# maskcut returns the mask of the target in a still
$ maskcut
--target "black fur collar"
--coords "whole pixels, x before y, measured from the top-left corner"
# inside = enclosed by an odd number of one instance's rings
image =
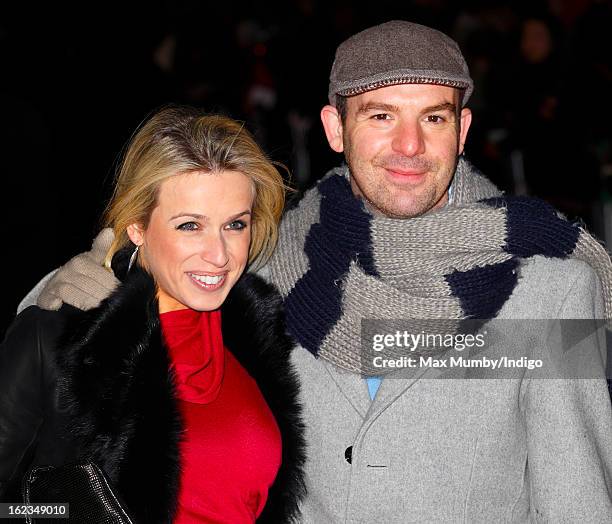
[[[178,479],[180,474],[179,449],[182,426],[174,395],[173,379],[169,372],[169,362],[161,334],[153,279],[141,269],[131,273],[117,290],[97,308],[69,319],[66,330],[67,336],[58,353],[60,396],[71,421],[70,429],[81,448],[80,459],[93,460],[102,467],[138,522],[154,523],[171,522],[176,509]],[[222,308],[223,337],[226,345],[255,380],[275,417],[282,436],[282,464],[261,517],[260,522],[288,522],[298,515],[297,503],[305,492],[302,468],[305,456],[303,430],[297,398],[299,385],[289,360],[293,344],[285,333],[281,298],[272,287],[253,274],[243,276],[230,293]]]

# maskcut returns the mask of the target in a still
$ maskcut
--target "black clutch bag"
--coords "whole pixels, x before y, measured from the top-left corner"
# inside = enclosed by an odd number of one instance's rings
[[[100,468],[93,462],[83,464],[72,464],[56,467],[49,466],[37,467],[30,469],[23,479],[23,499],[25,504],[60,503],[69,503],[69,519],[63,518],[59,515],[55,518],[36,519],[36,515],[26,516],[26,523],[55,524],[80,523],[95,524],[134,524],[132,520],[113,491],[109,482]]]

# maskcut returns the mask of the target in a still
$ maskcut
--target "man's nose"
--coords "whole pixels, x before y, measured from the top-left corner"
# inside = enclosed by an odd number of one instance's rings
[[[425,144],[422,130],[418,121],[400,121],[394,130],[394,135],[392,145],[394,151],[405,156],[411,157],[421,154],[425,152]]]
[[[228,252],[225,240],[221,232],[216,232],[208,235],[204,238],[200,255],[203,260],[210,263],[216,267],[221,268],[228,264],[229,258]]]

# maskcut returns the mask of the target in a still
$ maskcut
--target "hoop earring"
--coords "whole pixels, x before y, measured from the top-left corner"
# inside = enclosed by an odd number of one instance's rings
[[[138,254],[139,248],[137,245],[131,256],[130,257],[128,265],[128,272],[130,271],[133,265],[136,260]]]

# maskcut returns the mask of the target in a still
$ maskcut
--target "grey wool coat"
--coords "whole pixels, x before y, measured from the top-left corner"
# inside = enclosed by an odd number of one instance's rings
[[[385,379],[372,402],[363,377],[342,371],[298,346],[292,359],[301,379],[307,447],[307,497],[302,505],[303,522],[311,523],[512,522],[570,522],[593,523],[612,522],[612,410],[604,375],[603,341],[595,334],[585,342],[592,352],[591,379],[535,379],[530,371],[511,379],[434,379],[428,373],[410,378]],[[579,261],[534,257],[523,265],[516,288],[497,318],[511,319],[602,318],[600,282],[590,267]]]

